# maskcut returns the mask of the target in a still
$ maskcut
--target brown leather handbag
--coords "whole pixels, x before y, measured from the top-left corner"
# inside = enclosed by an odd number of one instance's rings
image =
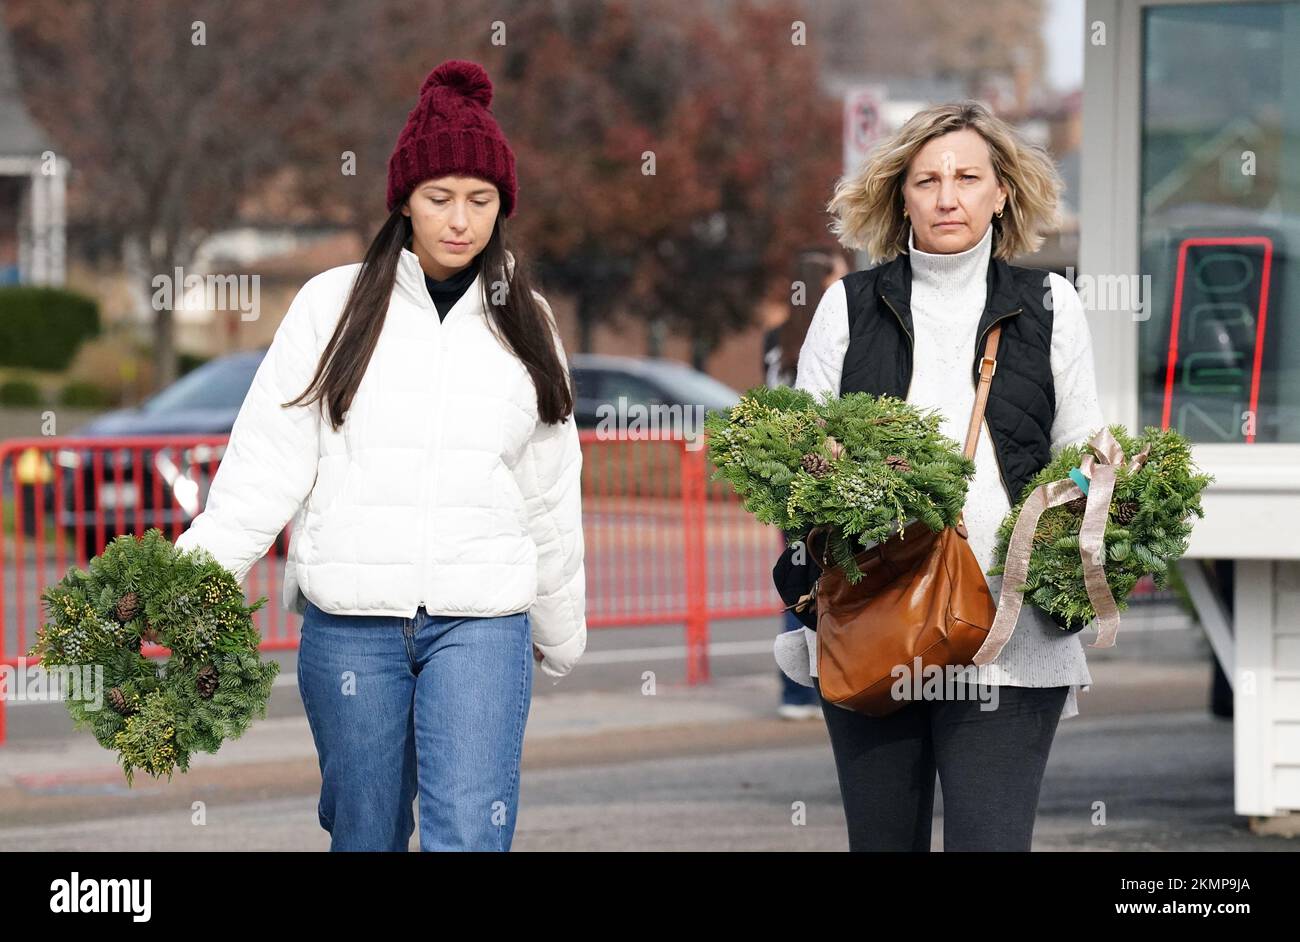
[[[969,545],[963,514],[954,526],[935,532],[918,519],[854,557],[864,577],[851,586],[840,568],[826,558],[826,540],[818,551],[817,536],[827,536],[827,527],[817,527],[809,534],[808,547],[823,570],[812,591],[817,607],[817,670],[821,696],[835,705],[876,717],[890,715],[910,702],[912,691],[921,689],[931,665],[970,665],[994,622],[997,608],[980,564]],[[965,456],[973,459],[982,425],[1001,327],[990,332],[980,367],[980,376],[964,449]]]

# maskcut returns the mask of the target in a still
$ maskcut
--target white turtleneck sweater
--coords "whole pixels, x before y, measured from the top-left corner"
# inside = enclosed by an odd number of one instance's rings
[[[975,397],[971,373],[977,327],[984,310],[992,234],[991,226],[978,244],[961,253],[933,254],[916,248],[909,233],[912,284],[910,301],[914,335],[914,362],[907,402],[942,414],[942,433],[963,445]],[[1097,397],[1089,329],[1078,293],[1066,279],[1052,272],[1050,282],[1054,315],[1050,358],[1057,404],[1049,443],[1053,453],[1066,444],[1083,441],[1104,424]],[[1078,715],[1077,692],[1092,685],[1080,633],[1066,634],[1035,606],[1024,604],[1014,634],[993,663],[978,668],[981,684],[1037,687],[1069,685],[1070,689],[1061,718]],[[848,306],[843,280],[832,285],[821,298],[800,353],[795,386],[817,395],[827,390],[838,396],[843,364],[849,341]],[[982,424],[975,455],[976,473],[969,485],[964,511],[970,545],[985,572],[993,566],[996,532],[1012,503],[1001,480],[988,427]],[[808,676],[804,670],[790,671],[792,639],[778,645],[778,660],[792,677]],[[1003,576],[986,576],[994,599],[999,596]],[[815,634],[804,628],[808,653],[815,659]]]

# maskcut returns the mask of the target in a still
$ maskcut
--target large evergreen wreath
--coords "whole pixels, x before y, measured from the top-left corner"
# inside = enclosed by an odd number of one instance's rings
[[[1146,460],[1133,470],[1127,460],[1118,464],[1105,524],[1103,568],[1106,582],[1119,611],[1127,609],[1127,598],[1139,579],[1149,574],[1157,587],[1167,586],[1170,565],[1186,552],[1193,521],[1204,516],[1199,497],[1214,476],[1200,473],[1192,461],[1189,440],[1177,432],[1148,425],[1139,437],[1130,436],[1121,424],[1107,426],[1128,460],[1147,449]],[[1044,509],[1034,528],[1026,582],[1022,586],[1025,598],[1048,613],[1064,631],[1077,631],[1097,616],[1085,586],[1080,534],[1087,497],[1078,496],[1068,502]],[[1065,447],[1028,482],[1021,497],[1002,522],[997,535],[995,558],[1005,561],[1013,530],[1027,499],[1040,486],[1079,477],[1077,468],[1092,449],[1091,440]],[[990,568],[988,575],[1005,574],[1005,562]]]
[[[250,606],[234,576],[204,551],[180,552],[155,528],[140,537],[117,537],[83,570],[75,567],[41,594],[50,619],[40,630],[28,656],[39,656],[45,668],[102,666],[106,691],[102,709],[80,697],[65,700],[78,729],[89,727],[102,746],[117,751],[129,784],[137,767],[156,777],[187,770],[192,751],[216,752],[224,740],[241,736],[255,715],[264,717],[278,663],[259,659],[259,636],[250,616],[267,601],[265,596]],[[172,652],[165,663],[141,655],[143,641],[157,642]]]
[[[706,418],[708,456],[717,469],[712,478],[730,481],[749,512],[762,522],[803,534],[816,525],[829,526],[828,556],[853,584],[863,576],[853,557],[865,545],[881,541],[916,518],[937,532],[956,523],[965,501],[968,483],[975,473],[975,463],[963,455],[958,444],[940,432],[942,418],[937,410],[923,410],[895,397],[856,392],[837,397],[825,392],[819,400],[806,391],[783,386],[751,388],[730,410],[712,410]]]

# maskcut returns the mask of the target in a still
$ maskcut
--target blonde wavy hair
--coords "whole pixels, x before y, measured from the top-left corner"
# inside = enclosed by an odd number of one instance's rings
[[[1060,226],[1059,199],[1063,183],[1050,155],[1040,146],[1027,141],[1014,127],[997,117],[979,102],[967,101],[926,108],[912,117],[896,132],[876,145],[857,171],[838,180],[827,209],[835,217],[829,228],[846,248],[865,250],[873,260],[885,261],[907,251],[909,222],[903,215],[903,179],[914,156],[931,139],[966,128],[974,129],[988,143],[992,167],[999,182],[1006,188],[1007,196],[1002,218],[993,217],[993,255],[1005,260],[1037,250],[1043,242],[1042,233]]]

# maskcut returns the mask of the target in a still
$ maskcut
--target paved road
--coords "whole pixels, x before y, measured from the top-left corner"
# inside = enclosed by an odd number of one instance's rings
[[[680,636],[668,628],[594,631],[589,661],[562,684],[539,683],[528,728],[516,850],[757,850],[846,849],[833,763],[821,721],[786,723],[772,717],[778,687],[765,648],[774,621],[726,624],[717,634],[713,683],[692,689],[681,683]],[[1046,776],[1036,834],[1036,849],[1118,849],[1296,850],[1297,841],[1254,834],[1232,811],[1232,722],[1211,716],[1206,708],[1210,677],[1202,638],[1184,628],[1136,630],[1131,624],[1116,650],[1089,652],[1095,688],[1081,697],[1081,714],[1062,723]],[[329,841],[314,817],[320,772],[294,687],[286,682],[273,695],[271,717],[214,756],[199,756],[191,772],[163,784],[142,779],[128,791],[108,755],[83,736],[68,736],[55,706],[31,706],[12,710],[13,742],[0,750],[0,851],[78,849],[326,849]],[[942,791],[936,805],[934,848],[942,848]],[[655,695],[642,694],[645,670],[656,671]],[[1092,819],[1098,800],[1107,806],[1104,826]],[[195,802],[202,802],[206,823],[193,823]],[[807,810],[802,823],[793,819],[796,806]]]

